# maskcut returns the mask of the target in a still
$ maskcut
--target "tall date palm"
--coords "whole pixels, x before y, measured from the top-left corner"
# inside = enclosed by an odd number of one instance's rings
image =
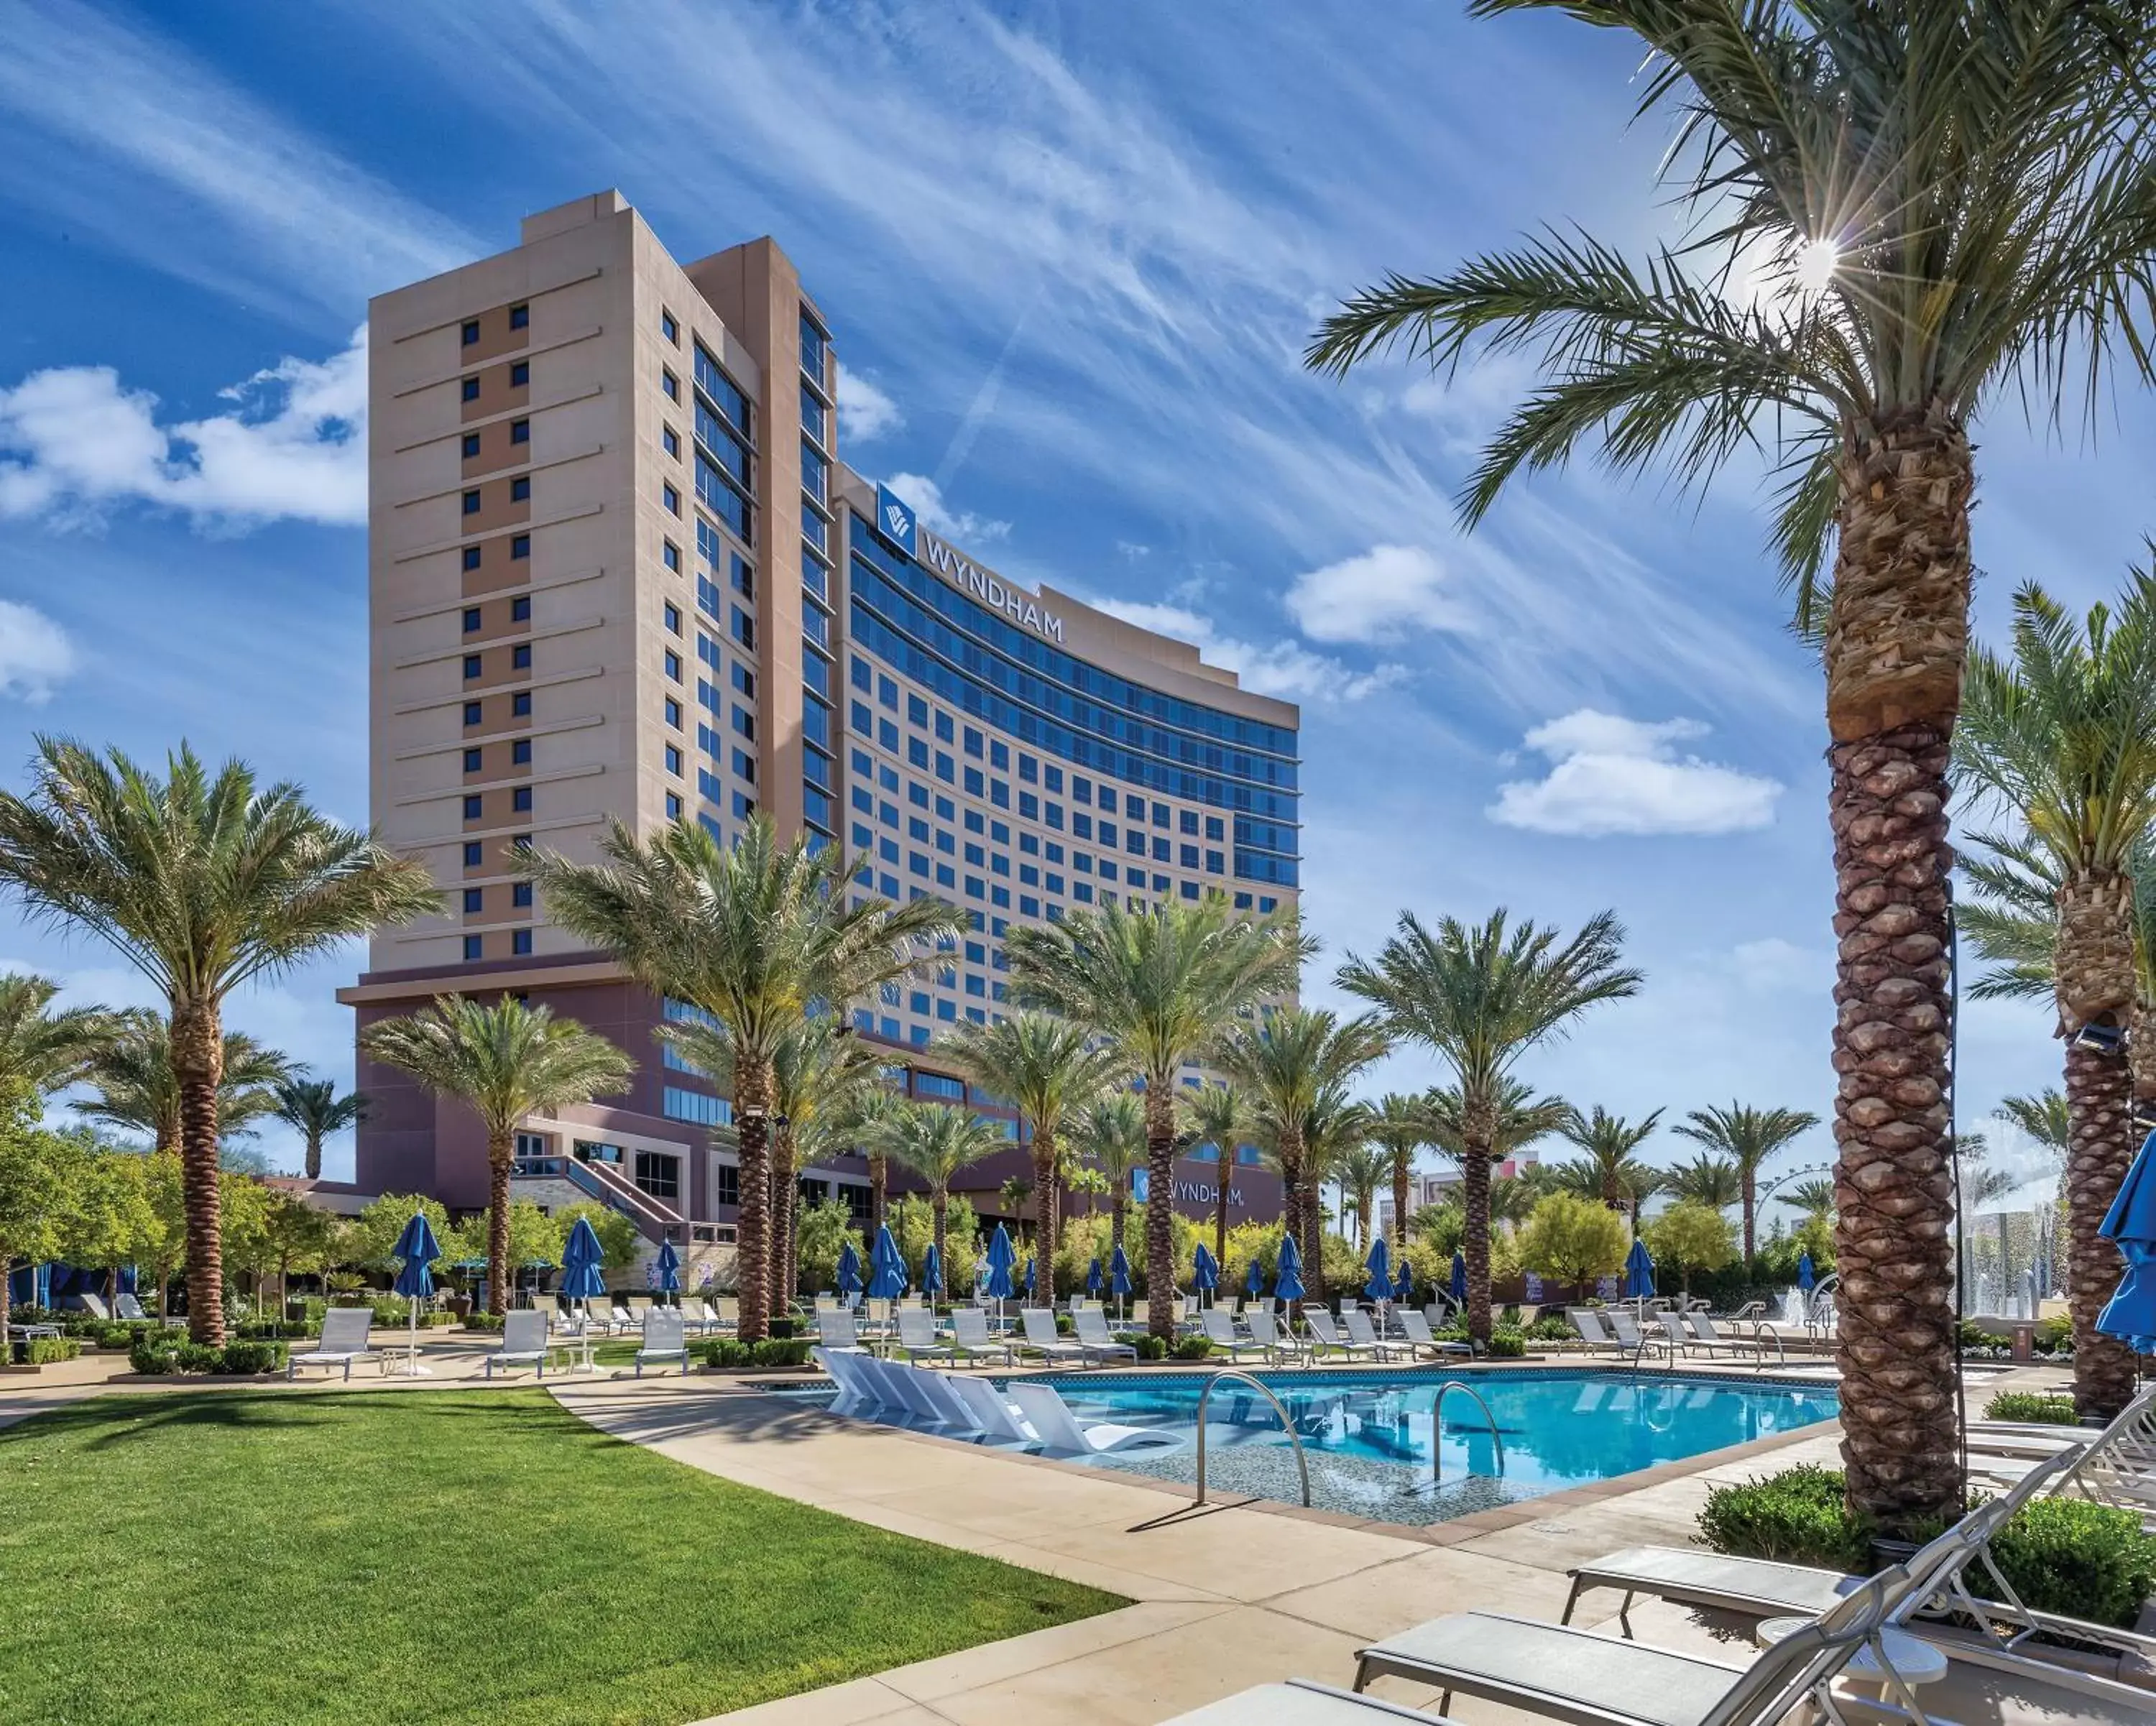
[[[1145,1100],[1135,1092],[1116,1091],[1099,1099],[1075,1116],[1073,1129],[1074,1148],[1109,1194],[1111,1225],[1111,1247],[1122,1242],[1134,1171],[1146,1166],[1148,1150]]]
[[[39,738],[27,796],[0,792],[0,886],[12,889],[35,916],[100,935],[154,986],[166,1001],[172,1063],[182,1104],[180,1150],[187,1227],[186,1268],[190,1331],[196,1342],[222,1344],[224,1304],[218,1158],[224,1004],[234,989],[276,976],[352,938],[427,914],[439,902],[425,865],[389,852],[368,832],[337,824],[311,807],[295,784],[259,786],[251,769],[235,759],[213,773],[184,743],[169,759],[162,781],[116,750],[104,757],[71,740]]]
[[[946,1288],[950,1283],[947,1237],[947,1206],[952,1183],[963,1170],[1005,1149],[1008,1143],[995,1124],[950,1104],[911,1104],[891,1114],[870,1130],[888,1155],[920,1178],[928,1188],[932,1215],[932,1237],[938,1262],[945,1267]]]
[[[44,976],[18,973],[0,974],[0,1088],[16,1087],[38,1100],[83,1078],[110,1042],[121,1023],[116,1016],[100,1007],[77,1007],[53,1012],[50,1005],[59,992],[59,984]]]
[[[642,839],[617,820],[599,843],[601,862],[584,865],[549,851],[525,851],[516,867],[536,884],[557,924],[613,954],[644,984],[712,1015],[732,1037],[740,1194],[737,1225],[739,1336],[754,1341],[767,1335],[773,1244],[770,1151],[780,1046],[819,1010],[838,1008],[926,966],[932,942],[964,928],[963,914],[932,898],[904,905],[848,892],[849,868],[836,845],[812,848],[804,836],[783,845],[769,817],[758,814],[729,846],[687,819]]]
[[[1215,1195],[1214,1256],[1216,1261],[1224,1261],[1232,1177],[1241,1140],[1250,1124],[1245,1099],[1233,1085],[1208,1083],[1194,1090],[1185,1089],[1179,1099],[1186,1133],[1193,1145],[1210,1145],[1216,1154],[1218,1174]]]
[[[1301,959],[1314,950],[1286,909],[1255,920],[1232,910],[1225,894],[1212,894],[1193,905],[1168,901],[1144,912],[1112,904],[1075,911],[1058,924],[1012,930],[1005,945],[1009,967],[1021,1004],[1055,1012],[1102,1035],[1122,1067],[1142,1082],[1147,1143],[1147,1278],[1152,1333],[1167,1342],[1173,1338],[1176,1313],[1172,1224],[1174,1164],[1178,1146],[1176,1100],[1180,1068],[1199,1058],[1243,1015],[1265,998],[1294,989]]]
[[[1371,1106],[1371,1140],[1383,1149],[1388,1159],[1393,1206],[1392,1248],[1396,1262],[1404,1251],[1414,1160],[1416,1152],[1435,1141],[1433,1124],[1427,1099],[1420,1096],[1388,1093]]]
[[[1559,9],[1644,44],[1641,110],[1676,115],[1663,172],[1694,225],[1686,242],[1637,263],[1592,237],[1550,233],[1428,279],[1397,275],[1345,304],[1312,342],[1310,364],[1341,372],[1399,341],[1442,369],[1474,351],[1531,351],[1543,377],[1490,442],[1462,499],[1471,523],[1522,472],[1560,464],[1589,443],[1620,473],[1666,459],[1684,484],[1706,484],[1731,458],[1763,445],[1781,465],[1775,539],[1804,624],[1822,634],[1839,950],[1835,1029],[1844,1457],[1851,1507],[1900,1525],[1951,1513],[1960,1502],[1949,1234],[1947,771],[1969,635],[1974,420],[1994,400],[2020,401],[2035,419],[2094,401],[2114,361],[2148,379],[2156,269],[2156,151],[2149,148],[2156,10],[2137,0],[1887,0],[1866,5],[1767,0],[1472,0],[1477,14]]]
[[[1490,1277],[1490,1172],[1513,1067],[1532,1047],[1562,1033],[1589,1007],[1636,993],[1642,974],[1621,964],[1623,929],[1610,912],[1594,917],[1568,941],[1528,920],[1511,927],[1502,908],[1476,926],[1448,917],[1430,930],[1410,912],[1401,914],[1394,936],[1368,962],[1351,954],[1337,976],[1340,987],[1377,1005],[1396,1035],[1425,1044],[1452,1070],[1457,1089],[1457,1119],[1465,1212],[1469,1329],[1473,1336],[1486,1342],[1491,1329]]]
[[[2132,1350],[2093,1328],[2122,1271],[2118,1252],[2097,1233],[2134,1152],[2133,1078],[2121,1049],[2093,1047],[2079,1032],[2092,1026],[2122,1033],[2133,1023],[2139,991],[2133,857],[2156,817],[2156,577],[2135,571],[2117,607],[2094,606],[2082,625],[2034,583],[2015,594],[2011,658],[1980,648],[1972,654],[1955,758],[1956,776],[1978,808],[2011,818],[2020,831],[1976,842],[2039,858],[2056,883],[2051,972],[2060,1036],[2066,1040],[2065,1084],[2071,1140],[2065,1177],[2069,1212],[2069,1304],[2075,1328],[2075,1396],[2081,1411],[2108,1418],[2132,1396],[2137,1372]],[[2156,1040],[2156,1024],[2139,1033]]]
[[[275,1115],[301,1134],[304,1149],[304,1173],[309,1181],[320,1178],[325,1141],[329,1136],[358,1124],[365,1117],[367,1099],[357,1091],[339,1094],[331,1079],[311,1080],[288,1077],[275,1087]]]
[[[1653,1190],[1654,1174],[1635,1153],[1659,1126],[1662,1110],[1658,1108],[1636,1124],[1597,1104],[1587,1116],[1573,1109],[1559,1133],[1584,1152],[1594,1179],[1595,1194],[1609,1208],[1636,1210],[1634,1194]]]
[[[175,1067],[169,1023],[161,1013],[133,1008],[114,1016],[113,1036],[84,1076],[90,1095],[72,1104],[75,1111],[103,1124],[143,1133],[157,1152],[179,1153],[183,1137],[184,1100]],[[249,1132],[254,1122],[278,1113],[278,1088],[290,1080],[290,1063],[282,1053],[265,1047],[247,1033],[232,1031],[222,1036],[217,1101],[220,1144]]]
[[[1756,1253],[1757,1175],[1765,1162],[1819,1123],[1817,1116],[1806,1111],[1779,1108],[1763,1109],[1733,1102],[1728,1106],[1693,1110],[1671,1130],[1729,1160],[1735,1165],[1741,1184],[1742,1237],[1744,1261],[1748,1267]]]

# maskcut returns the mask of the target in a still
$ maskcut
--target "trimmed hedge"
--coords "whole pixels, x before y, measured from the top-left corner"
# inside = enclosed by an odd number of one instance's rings
[[[36,1366],[67,1361],[80,1358],[83,1344],[78,1337],[64,1336],[40,1336],[14,1342],[11,1348],[11,1357],[18,1364]]]
[[[807,1363],[814,1339],[804,1338],[770,1338],[751,1344],[732,1338],[712,1338],[703,1343],[704,1364],[715,1370],[796,1368]]]
[[[2075,1426],[2080,1422],[2072,1397],[2069,1395],[2025,1392],[2002,1391],[1991,1397],[1985,1408],[1985,1418],[1999,1421]]]
[[[272,1372],[284,1368],[287,1350],[284,1342],[267,1339],[237,1339],[221,1347],[197,1344],[170,1333],[139,1336],[130,1352],[131,1369],[139,1375],[158,1375],[194,1374],[247,1375]]]
[[[1843,1473],[1814,1465],[1802,1465],[1738,1484],[1712,1489],[1697,1521],[1706,1544],[1722,1552],[1862,1574],[1870,1570],[1875,1527],[1868,1519],[1854,1516],[1846,1509]]]

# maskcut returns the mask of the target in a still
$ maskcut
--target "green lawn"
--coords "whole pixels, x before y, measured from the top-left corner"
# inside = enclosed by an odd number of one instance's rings
[[[1124,1602],[1099,1591],[896,1535],[702,1473],[595,1432],[534,1389],[490,1393],[215,1393],[95,1399],[0,1432],[0,1719],[42,1723],[680,1723],[1108,1610]]]

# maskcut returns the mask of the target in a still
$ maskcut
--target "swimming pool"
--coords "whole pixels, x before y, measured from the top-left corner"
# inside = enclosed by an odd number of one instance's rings
[[[1449,1375],[1439,1368],[1412,1372],[1302,1370],[1256,1374],[1288,1409],[1309,1465],[1313,1505],[1368,1519],[1427,1525],[1834,1419],[1839,1400],[1831,1384],[1527,1367]],[[1208,1410],[1208,1497],[1255,1496],[1300,1502],[1293,1452],[1270,1403],[1231,1378],[1214,1392]],[[1157,1428],[1194,1438],[1198,1401],[1209,1373],[1089,1373],[1049,1379],[1081,1421]],[[1194,1485],[1196,1453],[1189,1442],[1168,1451],[1150,1449],[1084,1458],[1088,1465]],[[1462,1376],[1488,1409],[1459,1391],[1445,1397],[1440,1433],[1442,1486],[1432,1492],[1432,1413],[1440,1385],[1450,1376]]]

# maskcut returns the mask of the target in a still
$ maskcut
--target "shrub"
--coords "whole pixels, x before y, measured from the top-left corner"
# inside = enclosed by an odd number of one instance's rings
[[[1169,1345],[1166,1340],[1149,1334],[1139,1334],[1134,1340],[1137,1359],[1145,1361],[1156,1361],[1166,1358]]]
[[[1874,1528],[1869,1519],[1852,1516],[1845,1506],[1844,1477],[1840,1472],[1806,1464],[1736,1485],[1713,1488],[1697,1520],[1707,1544],[1722,1552],[1861,1573],[1870,1568]]]
[[[1538,1318],[1522,1333],[1528,1340],[1565,1342],[1574,1337],[1574,1330],[1568,1320],[1560,1316],[1545,1316]]]
[[[284,1365],[286,1350],[283,1342],[268,1340],[239,1340],[221,1348],[194,1343],[171,1332],[139,1335],[130,1350],[131,1368],[137,1374],[160,1375],[198,1373],[242,1375],[275,1371]]]
[[[1985,1417],[1994,1420],[2024,1422],[2078,1425],[2078,1416],[2071,1395],[2004,1391],[1995,1394],[1986,1405]]]
[[[751,1344],[732,1338],[712,1338],[704,1344],[705,1365],[715,1370],[767,1370],[800,1366],[808,1361],[813,1340],[807,1338],[768,1339]]]
[[[18,1364],[36,1366],[74,1360],[80,1355],[82,1343],[78,1337],[63,1335],[59,1337],[42,1336],[27,1339],[13,1344],[9,1358],[16,1358],[19,1350]]]
[[[1522,1358],[1526,1352],[1526,1339],[1517,1329],[1494,1329],[1486,1351],[1491,1358]]]
[[[2143,1533],[2136,1514],[2076,1498],[2032,1499],[1998,1533],[1992,1544],[1991,1554],[2005,1579],[2029,1607],[2122,1628],[2134,1626],[2145,1600],[2156,1590],[2156,1538]],[[1971,1587],[1980,1594],[1986,1578],[1979,1567],[1970,1573]]]
[[[464,1328],[470,1330],[498,1334],[503,1329],[504,1321],[503,1316],[475,1311],[464,1320]]]
[[[2032,1335],[2033,1348],[2041,1352],[2055,1353],[2063,1349],[2070,1350],[2071,1339],[2071,1321],[2069,1316],[2061,1314],[2039,1319],[2035,1325]]]
[[[1211,1350],[1211,1344],[1203,1336],[1180,1339],[1174,1345],[1173,1352],[1176,1359],[1185,1360],[1199,1360],[1208,1358]]]

